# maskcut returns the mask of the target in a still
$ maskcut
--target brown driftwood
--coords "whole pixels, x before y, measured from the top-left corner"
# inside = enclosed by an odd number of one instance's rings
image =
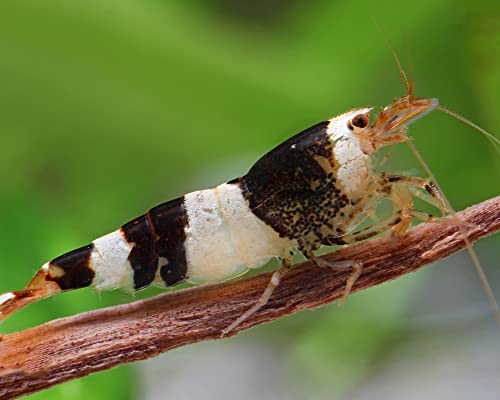
[[[270,277],[269,272],[257,276],[216,285],[203,286],[164,294],[150,299],[94,311],[52,321],[27,330],[2,336],[0,342],[0,399],[10,399],[38,391],[63,382],[122,364],[145,359],[177,347],[204,340],[220,338],[220,332],[252,305],[261,294]],[[422,224],[409,231],[404,238],[396,240],[386,237],[371,240],[333,252],[324,257],[329,260],[361,260],[364,265],[363,273],[353,288],[354,292],[391,280],[448,256],[464,248],[463,235],[455,224]],[[304,262],[287,275],[272,297],[268,305],[233,331],[230,336],[249,328],[304,309],[312,309],[332,302],[341,297],[349,271],[339,272],[316,268]],[[500,196],[458,213],[457,217],[470,223],[463,229],[471,242],[500,230]]]

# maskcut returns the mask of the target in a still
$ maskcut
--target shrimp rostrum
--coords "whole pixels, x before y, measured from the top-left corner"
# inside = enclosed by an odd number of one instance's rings
[[[413,198],[419,192],[445,214],[447,210],[447,203],[431,179],[389,174],[379,170],[373,156],[382,147],[408,141],[407,128],[412,121],[439,107],[436,99],[415,98],[409,90],[407,95],[395,100],[381,111],[370,125],[371,108],[354,109],[319,123],[293,136],[266,154],[253,165],[247,174],[211,189],[196,191],[157,206],[111,233],[97,239],[87,245],[45,263],[24,289],[0,295],[0,321],[26,305],[61,292],[91,286],[99,290],[123,289],[138,290],[151,285],[169,287],[184,282],[199,284],[226,280],[263,265],[272,257],[280,258],[283,266],[275,271],[268,286],[256,304],[222,332],[227,333],[262,307],[291,265],[292,250],[297,250],[319,267],[352,268],[352,273],[346,284],[344,297],[348,295],[354,282],[362,272],[362,265],[355,260],[330,264],[315,256],[315,251],[322,245],[341,245],[362,241],[387,231],[396,237],[404,234],[413,218],[426,221],[433,220],[433,216],[414,209]],[[363,224],[383,198],[392,203],[392,214],[380,221],[367,226]]]

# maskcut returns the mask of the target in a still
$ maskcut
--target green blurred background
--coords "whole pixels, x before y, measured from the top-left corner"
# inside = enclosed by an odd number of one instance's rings
[[[23,287],[43,262],[106,233],[157,204],[190,191],[207,188],[245,173],[254,160],[284,139],[317,122],[351,108],[369,105],[384,106],[404,91],[387,43],[371,17],[384,27],[405,66],[412,65],[418,96],[438,97],[443,104],[493,132],[500,132],[500,7],[496,1],[461,2],[424,0],[416,2],[367,1],[227,0],[85,0],[2,0],[0,4],[0,183],[0,293]],[[263,399],[312,398],[369,398],[376,392],[389,398],[403,381],[409,395],[429,384],[430,376],[452,382],[444,387],[455,397],[469,389],[494,395],[500,386],[483,378],[500,374],[498,330],[492,330],[493,318],[468,258],[455,255],[451,261],[350,297],[343,307],[329,306],[313,313],[300,313],[222,342],[205,343],[168,353],[151,361],[125,366],[74,381],[32,396],[37,399],[259,398]],[[434,113],[411,127],[411,135],[457,210],[499,194],[499,160],[491,144],[470,128],[442,114]],[[3,332],[15,331],[67,315],[132,300],[129,294],[80,290],[30,306],[1,326]],[[492,237],[476,246],[496,292],[500,297],[500,271],[495,270],[499,241]],[[424,175],[419,166],[406,151],[396,152],[387,165],[387,170]],[[435,373],[428,369],[444,361],[447,373]],[[137,297],[150,297],[159,291],[149,288]],[[482,371],[481,379],[470,381],[471,371]]]

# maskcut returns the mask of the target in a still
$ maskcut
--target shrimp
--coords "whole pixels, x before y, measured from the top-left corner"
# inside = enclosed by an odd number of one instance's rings
[[[492,135],[440,105],[436,98],[415,98],[413,82],[409,82],[393,50],[405,85],[406,95],[396,99],[383,109],[370,124],[373,107],[356,108],[325,120],[293,136],[260,158],[245,175],[211,189],[196,191],[157,206],[110,233],[44,264],[24,289],[0,295],[0,321],[29,304],[65,291],[88,287],[104,290],[120,289],[137,290],[150,286],[171,287],[183,282],[198,284],[218,282],[237,277],[251,269],[258,268],[274,257],[281,260],[282,266],[274,272],[266,289],[254,305],[221,332],[223,337],[265,305],[283,277],[291,269],[293,252],[297,250],[318,267],[353,270],[346,283],[343,299],[348,296],[356,279],[362,274],[363,264],[356,260],[329,263],[315,256],[315,251],[322,245],[345,245],[369,239],[387,231],[396,238],[403,236],[414,219],[425,222],[438,221],[461,225],[460,221],[448,216],[453,211],[436,180],[410,140],[407,131],[412,122],[434,110],[439,110],[449,114],[479,130],[498,145],[499,141]],[[382,171],[374,156],[383,147],[402,143],[408,144],[427,172],[428,177],[396,175]],[[384,198],[392,204],[392,213],[381,221],[362,227]],[[442,218],[414,209],[414,197],[422,197],[441,211]],[[498,315],[496,301],[470,244],[469,251],[479,272],[492,307]]]

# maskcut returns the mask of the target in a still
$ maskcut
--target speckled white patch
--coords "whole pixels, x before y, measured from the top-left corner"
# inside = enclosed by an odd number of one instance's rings
[[[364,153],[361,148],[360,140],[347,125],[348,121],[358,114],[371,112],[371,108],[363,108],[352,110],[331,119],[326,132],[330,135],[334,147],[333,151],[338,165],[337,174],[337,181],[349,197],[354,198],[359,196],[365,189],[369,172],[369,156]]]
[[[133,246],[129,244],[122,234],[120,230],[118,230],[93,241],[94,247],[92,252],[90,266],[95,272],[93,284],[98,290],[109,290],[118,288],[129,289],[133,288],[133,270],[128,260],[128,257]]]
[[[255,216],[250,210],[247,203],[244,199],[239,186],[234,184],[223,184],[213,189],[205,190],[191,193],[185,196],[185,207],[188,217],[185,245],[188,270],[188,281],[195,283],[212,282],[225,280],[243,273],[249,268],[256,268],[262,266],[272,257],[283,256],[294,243],[290,240],[282,238],[269,226]]]

